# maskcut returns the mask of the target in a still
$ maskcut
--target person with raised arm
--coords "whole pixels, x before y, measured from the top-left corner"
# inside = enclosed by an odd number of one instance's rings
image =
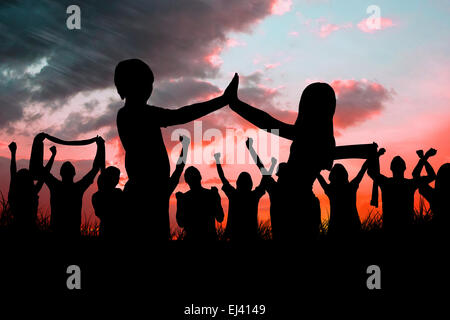
[[[381,189],[383,214],[382,218],[383,222],[382,226],[384,231],[390,234],[401,234],[409,229],[414,220],[415,213],[414,208],[414,195],[416,190],[422,185],[432,182],[435,178],[435,174],[431,167],[427,165],[425,160],[436,154],[436,150],[432,149],[427,151],[424,157],[420,158],[416,166],[413,171],[413,179],[407,179],[404,175],[406,168],[406,163],[400,156],[396,156],[392,159],[390,167],[393,177],[387,177],[380,173],[379,166],[376,162],[380,160],[377,156],[369,166],[368,174]],[[419,176],[424,164],[427,170],[427,176]]]
[[[232,186],[226,178],[220,160],[221,154],[217,152],[214,156],[216,163],[218,174],[223,184],[222,188],[229,200],[229,205],[226,229],[225,230],[225,238],[235,242],[246,242],[258,240],[258,206],[260,198],[265,194],[264,177],[260,184],[252,191],[253,183],[252,178],[248,172],[241,172],[236,182],[236,188]],[[262,165],[260,161],[257,162]]]
[[[348,172],[342,164],[335,164],[331,170],[329,176],[329,184],[320,173],[317,178],[322,188],[329,199],[330,203],[330,215],[327,234],[330,238],[339,239],[352,238],[360,232],[361,228],[361,223],[357,209],[356,203],[357,199],[357,192],[361,181],[368,167],[368,160],[366,160],[355,178],[349,181],[348,176]]]
[[[230,92],[235,91],[237,86],[237,76],[234,77],[224,94],[208,101],[194,104],[175,109],[168,109],[146,104],[153,91],[154,76],[151,69],[146,63],[138,59],[130,59],[119,62],[115,70],[114,80],[118,93],[125,103],[117,115],[117,126],[120,139],[125,151],[125,166],[129,179],[124,190],[126,195],[129,219],[136,221],[137,228],[136,235],[151,241],[163,241],[169,239],[170,229],[168,214],[169,201],[167,195],[169,188],[170,164],[160,128],[184,124],[202,117],[223,107],[229,103]]]
[[[50,225],[53,232],[58,236],[66,239],[73,240],[79,238],[80,234],[82,206],[82,199],[85,192],[93,182],[97,174],[105,165],[105,149],[104,140],[98,136],[91,140],[96,142],[97,146],[97,151],[92,168],[83,178],[76,182],[73,181],[76,173],[75,168],[71,162],[67,161],[63,163],[60,170],[61,180],[57,179],[48,171],[36,168],[37,176],[44,181],[50,191],[51,216],[50,221]],[[53,141],[53,137],[41,132],[35,137],[32,148],[36,151],[34,155],[39,155],[43,153],[38,149],[43,146],[43,142],[46,138]],[[30,162],[41,163],[42,160],[30,159]]]
[[[10,183],[8,195],[8,199],[13,219],[12,223],[15,230],[23,235],[26,235],[37,230],[36,222],[38,209],[39,199],[38,195],[44,183],[43,179],[39,179],[35,184],[33,178],[29,170],[24,168],[17,171],[16,156],[17,146],[15,142],[11,142],[8,147],[11,153],[10,176]],[[56,147],[52,146],[50,150],[52,154],[44,169],[47,173],[50,171],[53,165],[56,154]]]

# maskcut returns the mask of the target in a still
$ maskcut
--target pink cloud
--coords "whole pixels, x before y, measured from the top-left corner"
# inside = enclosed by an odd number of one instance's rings
[[[386,102],[390,101],[395,93],[393,90],[388,90],[381,84],[363,79],[361,80],[333,80],[330,85],[331,85],[335,91],[337,96],[337,107],[334,121],[337,128],[346,128],[358,124],[379,114],[384,110]]]
[[[391,19],[387,18],[380,18],[379,23],[378,25],[375,20],[370,18],[363,19],[363,20],[357,24],[358,28],[363,32],[368,33],[374,33],[374,32],[382,30],[395,25]]]
[[[299,33],[295,31],[292,31],[288,33],[288,35],[296,37],[300,34]]]
[[[341,29],[347,29],[352,28],[352,24],[350,23],[339,25],[327,23],[328,24],[325,24],[321,25],[319,32],[319,36],[322,38],[324,38],[328,36],[332,33]]]
[[[228,38],[226,42],[226,46],[230,48],[240,46],[245,46],[246,44],[245,42],[238,40],[234,38]]]
[[[271,13],[275,15],[282,15],[291,10],[292,4],[292,0],[274,0],[271,5]]]
[[[216,67],[220,66],[223,62],[222,57],[221,59],[220,55],[222,48],[218,46],[214,48],[213,49],[211,53],[210,53],[206,56],[204,58],[211,66]]]

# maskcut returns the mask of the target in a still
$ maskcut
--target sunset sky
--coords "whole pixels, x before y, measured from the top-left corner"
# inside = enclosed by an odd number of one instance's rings
[[[433,147],[439,151],[430,161],[436,171],[442,163],[450,162],[449,135],[450,105],[450,2],[443,0],[404,1],[261,0],[257,1],[225,0],[157,1],[124,2],[64,1],[2,1],[0,7],[0,189],[6,196],[9,182],[9,151],[7,145],[14,140],[18,145],[18,159],[29,158],[33,136],[42,130],[63,139],[80,139],[101,134],[107,142],[107,164],[118,166],[122,172],[122,186],[126,181],[123,152],[115,125],[117,111],[123,104],[114,87],[113,78],[114,68],[119,61],[130,58],[140,58],[149,64],[155,75],[154,92],[148,104],[174,108],[219,96],[237,71],[240,76],[239,98],[291,124],[295,121],[301,92],[310,83],[318,81],[330,83],[337,95],[337,110],[334,120],[337,145],[355,144],[376,142],[387,150],[381,161],[381,171],[390,176],[389,165],[393,156],[400,155],[407,161],[407,178],[417,161],[416,150]],[[251,161],[246,164],[234,164],[221,139],[212,141],[192,141],[191,156],[203,146],[203,164],[194,164],[201,170],[205,187],[220,186],[211,153],[218,151],[225,153],[224,172],[233,184],[242,170],[251,172],[255,186],[261,177]],[[237,135],[235,155],[244,152],[245,137],[256,133],[254,127],[226,107],[201,119],[202,133],[216,128],[225,136],[227,129]],[[70,158],[78,169],[78,178],[89,169],[95,153],[95,146],[73,147],[58,146],[57,162],[52,172],[58,177],[61,162]],[[367,216],[372,181],[365,176],[358,194],[358,207],[361,218]],[[179,127],[162,129],[169,154],[179,155],[177,137],[171,138],[174,129],[188,129],[194,139],[194,123]],[[69,30],[66,26],[66,7],[75,3],[81,8],[81,30]],[[371,4],[379,7],[381,15],[380,29],[370,29],[365,21],[372,14],[365,11]],[[287,161],[290,142],[281,138],[279,154],[262,154],[267,165],[271,156],[276,155],[279,161]],[[323,220],[328,217],[328,202],[319,185],[313,187],[321,201]],[[84,197],[84,215],[92,217],[91,194],[97,189],[94,185]],[[357,172],[364,160],[343,161],[352,178]],[[269,203],[267,194],[260,203],[260,220],[267,220]],[[42,190],[41,208],[48,209],[48,190]],[[176,199],[171,198],[171,215],[173,219]],[[186,191],[186,185],[182,180],[177,190]],[[225,194],[221,192],[225,210],[228,206]],[[26,162],[20,160],[19,167],[26,167]]]

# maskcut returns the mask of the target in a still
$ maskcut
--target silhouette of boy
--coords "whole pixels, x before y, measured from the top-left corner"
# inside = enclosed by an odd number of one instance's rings
[[[430,171],[428,166],[426,166],[427,172],[427,176],[419,176],[424,162],[421,158],[412,173],[413,179],[407,179],[403,176],[406,169],[406,162],[399,156],[395,156],[391,162],[390,168],[394,177],[390,178],[383,175],[379,172],[379,166],[374,161],[379,161],[378,157],[372,160],[368,170],[368,175],[380,186],[382,194],[383,224],[383,230],[389,233],[401,232],[407,230],[414,220],[414,195],[419,186],[432,181],[435,179],[434,171]],[[426,155],[426,159],[436,153],[436,150],[430,149]]]
[[[212,241],[217,240],[215,221],[222,222],[224,217],[221,201],[217,188],[213,187],[210,189],[203,188],[201,184],[201,175],[197,168],[191,166],[186,169],[184,176],[186,182],[191,189],[186,193],[176,192],[177,204],[177,208],[176,219],[179,226],[185,230],[185,240],[202,241]]]
[[[117,167],[109,166],[101,172],[97,180],[98,190],[92,197],[92,204],[94,208],[96,216],[100,219],[100,226],[99,235],[108,239],[117,239],[122,232],[124,227],[123,222],[123,197],[122,190],[116,187],[120,179],[120,171]]]
[[[319,182],[330,202],[330,217],[328,227],[328,236],[336,238],[344,238],[356,235],[361,230],[361,223],[356,205],[357,193],[360,183],[368,167],[368,161],[365,161],[356,177],[351,181],[348,180],[348,172],[342,164],[335,164],[330,172],[329,178],[330,182],[329,185],[320,173],[317,178]]]
[[[8,197],[8,200],[12,214],[13,219],[12,223],[16,232],[17,231],[27,233],[35,231],[37,227],[36,222],[38,207],[39,197],[38,195],[43,185],[44,181],[40,178],[35,185],[33,178],[28,169],[21,169],[17,172],[16,157],[17,146],[15,142],[11,142],[8,147],[11,153],[10,175],[11,175]],[[44,170],[49,172],[52,167],[56,153],[56,147],[52,146],[50,150],[52,154]]]
[[[125,106],[119,110],[117,117],[117,125],[120,138],[125,151],[125,166],[129,179],[124,190],[127,195],[127,201],[130,208],[130,213],[135,215],[134,219],[138,228],[138,236],[145,236],[151,240],[169,240],[170,228],[168,213],[169,203],[167,193],[169,186],[170,165],[160,128],[187,123],[206,115],[228,104],[230,91],[237,90],[232,88],[237,86],[237,74],[223,95],[205,102],[191,105],[176,109],[166,109],[146,104],[152,93],[154,77],[152,71],[148,65],[139,59],[130,59],[119,62],[115,70],[114,81],[121,99],[125,99]]]
[[[92,168],[82,179],[77,182],[73,180],[76,173],[74,167],[71,162],[67,161],[63,163],[60,170],[61,180],[59,180],[48,171],[43,170],[39,173],[50,191],[51,217],[50,222],[52,230],[59,236],[69,239],[77,239],[80,235],[82,200],[84,193],[93,182],[100,168],[104,167],[105,158],[104,145],[104,140],[100,137],[96,137],[97,149],[97,153]],[[43,146],[43,141],[46,137],[46,133],[41,133],[36,136],[33,143],[35,148],[37,146]]]
[[[216,161],[217,170],[223,185],[222,188],[229,200],[229,205],[226,229],[225,232],[225,238],[234,241],[253,241],[258,239],[258,206],[260,198],[265,194],[264,180],[252,191],[253,183],[252,178],[248,172],[242,172],[240,173],[236,182],[236,188],[233,187],[225,177],[220,161],[221,154],[217,152],[214,156]]]

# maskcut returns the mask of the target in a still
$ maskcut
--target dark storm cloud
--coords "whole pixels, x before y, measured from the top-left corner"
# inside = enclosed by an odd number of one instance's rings
[[[157,80],[184,77],[211,77],[217,73],[218,67],[211,64],[205,58],[226,40],[226,33],[232,31],[247,31],[251,25],[270,13],[270,1],[212,0],[170,1],[164,0],[136,1],[76,1],[81,10],[81,30],[69,30],[66,26],[66,9],[73,1],[2,1],[0,5],[0,38],[1,42],[0,55],[0,128],[4,128],[8,123],[22,118],[24,105],[34,102],[42,102],[47,108],[56,108],[62,105],[68,98],[81,91],[105,88],[112,85],[114,68],[118,61],[133,57],[140,58],[148,62],[153,69]],[[30,65],[38,64],[44,57],[48,64],[38,73],[26,72]]]

